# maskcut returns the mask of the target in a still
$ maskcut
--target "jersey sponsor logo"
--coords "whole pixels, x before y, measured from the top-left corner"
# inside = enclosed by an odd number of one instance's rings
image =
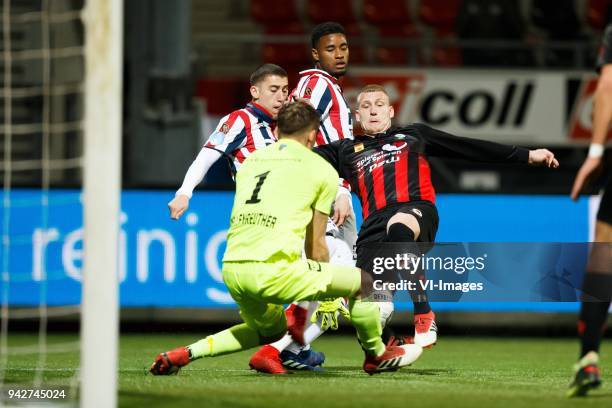
[[[391,164],[399,161],[400,157],[398,155],[394,155],[390,157],[382,156],[383,159],[379,160],[378,160],[369,167],[369,173],[370,173],[374,170],[385,165],[386,164]]]
[[[209,136],[208,142],[213,144],[214,145],[218,145],[222,143],[224,139],[225,135],[225,134],[220,131],[216,131]]]
[[[386,144],[382,146],[382,150],[389,151],[398,151],[402,149],[407,146],[407,143],[405,142],[394,142],[391,144]]]
[[[422,212],[420,210],[416,209],[412,209],[411,212],[412,212],[421,218],[422,218]]]
[[[367,167],[370,174],[374,169],[381,167],[386,164],[394,163],[400,160],[401,150],[395,146],[389,146],[394,149],[386,150],[383,145],[383,149],[374,152],[362,158],[355,163],[358,172],[364,171],[363,169]],[[403,143],[401,142],[395,142],[398,143]]]

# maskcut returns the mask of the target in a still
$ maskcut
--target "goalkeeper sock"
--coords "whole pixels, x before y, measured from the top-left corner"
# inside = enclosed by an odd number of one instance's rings
[[[212,357],[244,350],[254,347],[260,344],[260,340],[258,332],[250,328],[243,323],[209,336],[187,347],[190,353],[190,357],[192,360],[204,357]]]
[[[359,299],[351,299],[349,302],[351,321],[357,332],[357,336],[363,348],[370,354],[378,356],[382,355],[386,350],[381,338],[382,330],[380,322],[380,314],[378,305],[373,302],[366,302]]]

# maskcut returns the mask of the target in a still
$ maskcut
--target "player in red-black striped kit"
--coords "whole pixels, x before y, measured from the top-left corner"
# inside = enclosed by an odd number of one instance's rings
[[[363,209],[363,221],[357,242],[357,266],[364,265],[362,245],[372,242],[433,242],[437,231],[438,215],[435,205],[435,190],[430,177],[429,156],[465,159],[482,162],[540,164],[555,168],[559,165],[552,152],[545,149],[532,150],[485,141],[455,136],[419,123],[399,128],[391,128],[391,120],[394,114],[388,95],[381,85],[368,85],[359,93],[356,117],[367,134],[314,148],[316,152],[330,162],[340,175],[349,181],[353,191],[357,194]],[[424,294],[414,294],[415,332],[414,343],[426,347],[433,345],[437,338],[434,314]]]
[[[575,179],[571,193],[572,199],[577,199],[582,189],[602,167],[607,167],[608,177],[600,203],[595,226],[595,242],[600,243],[592,247],[582,289],[583,296],[578,324],[578,330],[581,344],[580,357],[574,368],[575,373],[566,396],[585,396],[590,389],[599,387],[601,383],[599,365],[599,350],[612,297],[612,195],[612,174],[610,170],[612,160],[608,160],[608,165],[604,166],[604,147],[612,115],[612,24],[608,24],[605,31],[597,62],[597,70],[600,76],[594,96],[593,117],[593,130],[589,152]]]

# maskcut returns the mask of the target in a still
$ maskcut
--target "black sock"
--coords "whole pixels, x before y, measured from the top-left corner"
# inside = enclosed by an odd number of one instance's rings
[[[413,300],[414,314],[424,314],[428,313],[432,310],[428,301],[424,302],[414,302]]]
[[[389,326],[385,326],[383,329],[382,334],[382,340],[385,345],[388,343],[391,337],[395,337],[395,333]]]
[[[387,241],[392,242],[414,242],[415,236],[414,232],[407,226],[401,223],[394,223],[389,228],[387,234]],[[427,299],[427,294],[418,284],[415,291],[410,291],[410,294],[413,301],[414,314],[424,314],[431,311],[430,305]],[[419,280],[424,280],[424,274],[420,272]],[[419,253],[414,255],[419,256]]]
[[[581,342],[581,357],[591,351],[599,352],[601,340],[610,305],[610,297],[612,294],[612,275],[589,272],[587,272],[583,284],[583,299],[580,312],[578,326],[578,330]]]

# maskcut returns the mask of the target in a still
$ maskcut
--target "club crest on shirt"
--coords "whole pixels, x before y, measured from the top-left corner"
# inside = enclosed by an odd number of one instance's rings
[[[387,151],[397,151],[407,146],[407,143],[405,142],[391,142],[393,143],[383,145],[382,148],[382,150]]]
[[[225,123],[221,126],[220,130],[223,134],[227,134],[229,132],[230,128],[228,124],[226,123]]]
[[[363,143],[359,143],[354,146],[354,152],[356,152],[356,153],[364,150],[364,146]]]
[[[306,88],[304,93],[306,97],[310,97],[312,93],[312,89],[309,87]]]

